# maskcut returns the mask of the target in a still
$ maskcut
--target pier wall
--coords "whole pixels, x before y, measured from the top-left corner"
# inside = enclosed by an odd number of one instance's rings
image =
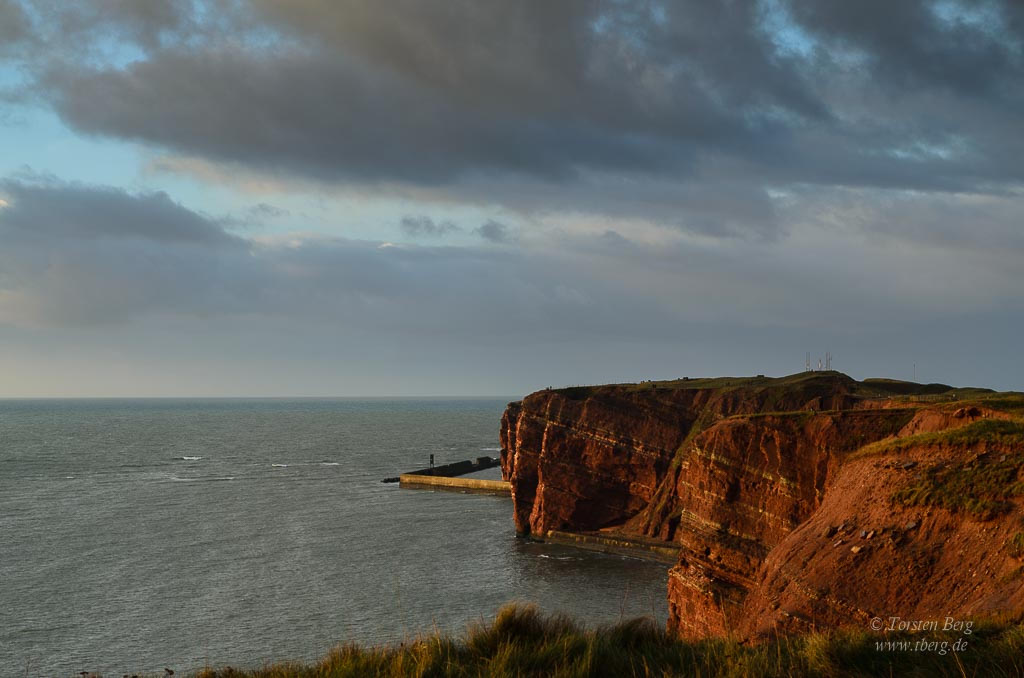
[[[400,487],[420,487],[426,489],[448,490],[511,496],[511,488],[508,481],[432,475],[424,475],[416,473],[399,475]]]

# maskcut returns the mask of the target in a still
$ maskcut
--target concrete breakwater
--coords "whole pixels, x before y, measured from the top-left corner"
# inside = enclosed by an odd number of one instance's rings
[[[510,484],[506,481],[459,477],[472,473],[500,466],[500,459],[493,457],[485,456],[472,460],[468,460],[441,465],[432,465],[426,468],[404,473],[397,477],[384,478],[383,482],[399,482],[401,487],[505,495],[510,495],[511,491]]]
[[[429,476],[414,474],[403,474],[399,477],[401,487],[457,491],[488,494],[510,495],[511,489],[508,481],[438,476]]]

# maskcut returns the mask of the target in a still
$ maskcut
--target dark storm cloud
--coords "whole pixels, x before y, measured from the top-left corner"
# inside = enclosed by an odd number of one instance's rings
[[[35,75],[36,90],[70,125],[84,132],[138,140],[186,154],[332,182],[376,184],[394,182],[446,188],[467,201],[500,194],[515,208],[513,183],[540,181],[584,190],[574,209],[594,212],[593,203],[626,201],[629,190],[611,191],[592,176],[628,177],[639,187],[650,180],[664,187],[655,204],[672,200],[680,191],[726,184],[749,187],[752,196],[762,187],[804,183],[940,191],[997,191],[1024,178],[1024,139],[1016,131],[1024,108],[1021,5],[1013,2],[789,2],[782,0],[643,2],[570,0],[564,2],[304,0],[292,2],[123,3],[46,6],[50,22],[36,22],[40,45],[50,48],[74,36],[91,55],[89,34],[116,35],[144,50],[133,62],[74,58],[74,47],[38,52],[26,63]],[[688,219],[694,229],[709,233],[771,232],[777,226],[737,211],[725,200],[706,219]],[[633,214],[656,217],[643,203],[633,201]]]
[[[405,216],[400,222],[399,226],[403,233],[412,237],[422,236],[433,237],[438,237],[461,230],[458,226],[449,221],[444,221],[436,222],[428,216]]]
[[[124,71],[99,70],[66,65],[48,70],[41,82],[59,113],[78,129],[162,144],[170,148],[217,159],[242,162],[266,170],[284,170],[328,180],[413,182],[430,185],[448,182],[473,171],[536,175],[554,179],[571,175],[576,166],[637,169],[678,165],[689,155],[687,149],[671,139],[658,142],[651,134],[609,135],[588,121],[552,117],[523,120],[507,114],[472,110],[388,73],[351,63],[333,54],[291,50],[271,56],[220,49],[200,54],[192,51],[165,51],[150,60],[132,64]],[[678,146],[674,155],[665,144]]]
[[[1012,1],[939,2],[924,0],[907,0],[895,3],[884,0],[849,2],[842,0],[825,0],[812,2],[791,2],[790,7],[796,21],[834,47],[855,50],[864,56],[875,80],[896,89],[938,86],[969,95],[1020,106],[1022,92],[1019,80],[1022,70],[1022,37],[1024,33],[1024,4]]]
[[[552,115],[591,121],[602,129],[628,131],[643,125],[652,132],[664,131],[683,136],[733,133],[741,126],[736,118],[730,119],[729,107],[742,114],[746,105],[775,105],[803,114],[822,115],[822,107],[794,83],[794,64],[773,58],[771,43],[759,29],[761,15],[756,3],[630,2],[576,0],[554,3],[535,0],[520,3],[395,0],[383,12],[381,3],[368,0],[301,0],[292,3],[256,2],[270,23],[287,35],[317,40],[324,49],[356,53],[382,68],[460,104],[483,111],[533,117]]]

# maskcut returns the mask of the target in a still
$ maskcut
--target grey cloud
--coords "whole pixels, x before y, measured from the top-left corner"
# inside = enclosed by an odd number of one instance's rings
[[[163,50],[150,60],[132,64],[125,70],[101,70],[64,64],[48,69],[39,83],[63,118],[82,131],[136,139],[222,160],[238,161],[266,170],[285,170],[324,179],[361,182],[402,181],[428,185],[447,183],[474,171],[535,175],[552,179],[572,177],[577,166],[637,169],[680,165],[690,154],[678,141],[656,139],[651,133],[608,134],[590,121],[549,117],[524,120],[508,115],[484,114],[409,83],[398,76],[323,52],[290,50],[268,56],[221,48],[202,53],[191,50]]]
[[[27,36],[29,32],[28,21],[21,6],[13,0],[0,0],[0,55],[10,50],[11,46],[19,42]]]
[[[899,4],[748,2],[731,3],[487,2],[464,4],[436,1],[300,0],[293,2],[222,3],[204,11],[156,3],[145,12],[130,3],[105,15],[109,29],[149,47],[145,57],[121,68],[40,54],[34,66],[37,90],[68,123],[81,131],[131,139],[266,171],[358,184],[412,183],[453,192],[463,201],[503,193],[516,209],[511,183],[540,181],[587,194],[572,209],[587,211],[592,203],[610,203],[587,177],[601,173],[662,187],[654,202],[626,201],[634,215],[652,217],[651,203],[680,202],[679,193],[690,191],[680,226],[713,235],[771,234],[777,223],[722,201],[708,208],[693,186],[814,184],[924,190],[996,192],[1024,179],[1024,139],[1013,133],[1022,114],[1021,10],[1012,2],[965,3],[966,11],[997,18],[949,23],[922,0]],[[785,16],[816,44],[807,53],[779,48],[778,22]],[[96,14],[68,9],[65,24],[91,24]]]
[[[1021,228],[1021,195],[939,195],[911,192],[884,194],[858,189],[833,189],[827,190],[803,188],[781,202],[780,218],[790,223],[812,224],[822,233],[860,234],[871,239],[881,239],[914,249],[928,248],[987,254],[999,253],[1024,255],[1024,232]]]
[[[619,250],[634,247],[634,243],[629,240],[616,231],[609,229],[608,228],[600,237],[603,244],[605,245]]]
[[[1010,201],[949,203],[932,218],[953,211],[951,223],[972,220],[985,247],[965,248],[962,242],[940,240],[931,248],[907,247],[880,229],[907,206],[870,205],[854,228],[806,229],[836,199],[788,204],[778,214],[801,230],[781,241],[692,242],[640,243],[618,235],[560,236],[537,245],[512,248],[399,246],[335,238],[290,236],[224,240],[195,235],[209,231],[203,217],[167,197],[134,196],[104,187],[70,186],[51,180],[27,191],[8,181],[2,192],[9,204],[0,210],[0,326],[72,328],[85,325],[117,324],[110,337],[143,322],[160,320],[171,327],[271,327],[288,327],[287,336],[313,342],[358,333],[369,346],[407,336],[455,364],[466,347],[514,346],[525,355],[548,355],[553,362],[571,360],[576,351],[621,354],[619,364],[652,345],[692,347],[691,341],[705,341],[718,371],[728,371],[724,343],[745,355],[743,336],[794,354],[798,369],[808,337],[842,337],[850,353],[863,350],[860,340],[873,342],[876,357],[893,341],[891,334],[922,327],[977,327],[998,328],[995,343],[1019,333],[1021,261],[1019,239],[1010,246]],[[120,225],[164,223],[180,219],[176,237],[156,237],[152,228]],[[78,224],[67,224],[34,207],[46,201],[65,206],[55,213],[69,219],[80,206]],[[949,347],[966,338],[952,330],[941,339]],[[605,374],[581,364],[574,365],[580,374]],[[850,195],[849,208],[873,198]],[[864,231],[887,235],[864,239]],[[904,233],[912,241],[917,224]],[[543,383],[545,373],[529,373]]]
[[[444,221],[436,222],[428,216],[407,216],[402,218],[400,225],[402,232],[408,236],[413,237],[421,236],[434,237],[439,237],[451,233],[458,232],[462,229],[450,221]]]
[[[80,56],[102,59],[104,55],[103,39],[111,38],[119,42],[129,42],[146,49],[157,49],[165,42],[182,41],[203,30],[198,21],[199,3],[192,0],[82,0],[74,3],[35,2],[30,5],[37,16],[36,29],[43,50],[54,52],[65,51]],[[216,15],[212,15],[208,21],[216,22]]]
[[[875,0],[852,3],[841,0],[827,0],[818,2],[789,2],[789,9],[800,24],[832,46],[856,51],[865,58],[875,80],[898,90],[923,87],[949,88],[971,96],[988,98],[993,101],[1003,100],[1019,109],[1023,101],[1020,81],[1024,60],[1021,50],[1024,36],[1024,6],[1017,2],[980,2],[970,1],[943,3],[926,0],[908,0],[897,3]]]
[[[628,177],[606,173],[588,173],[569,185],[527,179],[501,182],[476,181],[467,187],[457,187],[442,195],[453,200],[468,192],[482,205],[493,203],[515,206],[516,210],[538,220],[550,214],[582,214],[604,219],[629,220],[637,217],[698,235],[726,238],[774,239],[785,231],[785,223],[778,218],[774,203],[768,191],[756,177],[745,176],[751,171],[745,167],[727,167],[705,176],[695,176],[684,182],[668,177]]]
[[[0,226],[6,233],[27,236],[53,236],[90,239],[107,237],[120,238],[138,238],[158,242],[198,242],[218,245],[237,244],[238,240],[227,233],[211,219],[190,210],[175,202],[164,192],[131,194],[122,189],[63,183],[43,176],[32,182],[5,180],[0,182],[0,193],[8,204],[0,213]]]
[[[706,136],[723,140],[745,135],[742,116],[714,103],[714,97],[687,78],[672,76],[640,58],[633,74],[623,71],[645,46],[630,44],[617,31],[604,38],[587,29],[600,8],[591,2],[576,8],[538,3],[521,12],[497,3],[471,11],[464,19],[478,25],[471,29],[460,26],[452,10],[441,3],[405,3],[403,21],[386,20],[362,3],[301,3],[267,7],[279,23],[270,25],[303,44],[302,50],[258,51],[162,50],[123,71],[83,69],[66,64],[53,64],[41,82],[66,120],[84,130],[147,140],[212,156],[261,164],[285,162],[295,171],[329,177],[445,181],[473,168],[567,177],[577,166],[648,168],[685,164],[693,150],[687,145]],[[310,34],[321,38],[318,50],[311,50]],[[336,51],[355,51],[354,58],[341,59]],[[451,51],[437,52],[435,44],[449,44]],[[510,49],[523,58],[506,59]]]
[[[417,237],[448,232],[444,208],[470,204],[524,228],[517,247],[490,246],[519,234],[495,221],[473,229],[485,241],[466,247],[401,246],[303,235],[242,237],[224,230],[238,222],[212,218],[161,193],[137,193],[28,176],[0,184],[0,325],[117,325],[117,332],[157,317],[170,326],[247,328],[232,336],[247,340],[269,325],[285,329],[277,360],[293,347],[291,333],[336,351],[336,337],[361,334],[373,351],[393,340],[408,351],[429,350],[455,364],[471,351],[493,363],[493,346],[512,347],[496,371],[542,358],[568,374],[644,360],[652,344],[663,346],[662,371],[683,351],[705,372],[758,373],[764,345],[799,368],[808,338],[832,340],[834,353],[864,351],[865,376],[889,372],[888,355],[928,336],[934,360],[956,356],[961,374],[987,369],[1004,382],[1022,373],[960,359],[965,344],[1011,360],[1024,315],[1020,189],[1023,184],[1024,5],[1010,0],[869,2],[762,0],[707,2],[353,0],[25,3],[0,0],[1,55],[26,81],[25,103],[48,106],[79,133],[126,139],[236,169],[356,187],[352,194],[415,196],[427,214],[396,226]],[[275,207],[257,204],[237,221],[279,218]]]
[[[262,217],[277,218],[290,215],[290,211],[265,203],[259,203],[249,209],[249,213],[254,216]]]
[[[494,220],[489,220],[473,231],[487,241],[494,243],[502,244],[510,242],[512,238],[509,228],[505,225]]]
[[[572,0],[556,3],[533,0],[512,5],[503,2],[463,3],[393,1],[386,13],[372,0],[306,0],[285,4],[264,0],[257,3],[274,27],[303,40],[316,39],[328,50],[353,50],[375,63],[455,102],[490,114],[579,116],[601,127],[624,131],[641,126],[684,133],[736,132],[737,120],[726,121],[728,110],[712,101],[725,94],[730,110],[750,104],[771,104],[812,116],[824,113],[799,87],[790,87],[794,74],[793,64],[773,58],[770,40],[759,30],[760,9],[750,1],[728,7],[701,2],[631,3]]]
[[[498,333],[520,336],[582,337],[592,333],[606,337],[671,339],[693,323],[735,323],[738,317],[750,325],[820,328],[902,322],[906,314],[934,318],[960,311],[1014,313],[1022,304],[1015,283],[1022,275],[1019,251],[968,251],[955,242],[940,250],[907,250],[883,240],[863,242],[859,231],[835,233],[831,241],[752,243],[726,248],[688,244],[639,245],[607,234],[588,243],[562,237],[537,249],[393,246],[334,238],[237,239],[237,247],[195,238],[155,240],[128,229],[102,229],[103,237],[81,238],[82,228],[31,228],[24,216],[8,217],[18,202],[0,210],[0,292],[0,323],[71,325],[123,322],[142,316],[176,314],[203,317],[256,316],[293,318],[296,325],[334,321],[368,331],[483,336]],[[108,213],[117,224],[132,221],[150,211],[158,221],[166,207],[158,201],[114,202]],[[108,200],[109,189],[91,188],[96,200]],[[956,270],[956,276],[934,276],[934,270]],[[848,257],[837,263],[837,251]],[[56,188],[50,198],[62,198]]]
[[[290,216],[290,211],[267,203],[259,203],[249,207],[238,214],[229,214],[216,218],[213,222],[216,226],[230,232],[257,229],[264,226],[269,222]]]
[[[491,302],[497,296],[521,313],[546,318],[569,317],[573,301],[550,292],[564,282],[544,269],[543,263],[481,249],[402,247],[333,238],[244,239],[226,234],[206,218],[161,194],[133,195],[109,187],[70,185],[51,178],[29,185],[8,179],[0,191],[6,203],[0,209],[0,324],[19,326],[71,326],[124,323],[148,316],[230,317],[235,316],[290,317],[300,323],[323,322],[325,318],[375,331],[395,330],[452,333],[474,329],[482,322],[496,329],[500,315]]]

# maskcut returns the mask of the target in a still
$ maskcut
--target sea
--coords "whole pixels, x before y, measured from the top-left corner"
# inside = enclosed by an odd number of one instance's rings
[[[592,626],[640,616],[666,621],[666,566],[516,538],[510,498],[412,489],[381,483],[383,478],[426,466],[432,453],[437,464],[499,454],[498,421],[509,398],[432,399],[150,399],[0,400],[0,674],[16,676],[73,676],[85,670],[111,676],[173,669],[178,675],[210,666],[259,667],[274,661],[314,661],[342,643],[398,644],[435,631],[459,634],[511,602],[534,603],[545,613],[565,612]]]

